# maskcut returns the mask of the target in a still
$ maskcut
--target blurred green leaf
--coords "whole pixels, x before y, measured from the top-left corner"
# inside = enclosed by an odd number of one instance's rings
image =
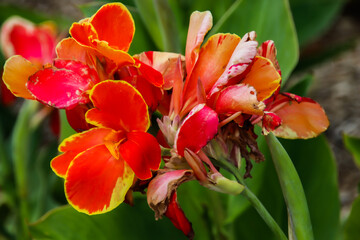
[[[322,34],[329,28],[336,18],[345,2],[344,0],[319,0],[315,1],[311,0],[290,0],[290,4],[294,19],[295,25],[297,30],[299,42],[300,45],[303,46],[307,43],[318,38]]]
[[[308,92],[310,87],[314,81],[314,77],[312,74],[308,74],[301,79],[295,84],[288,89],[284,90],[287,92],[293,93],[298,95],[301,96],[307,96]]]
[[[83,13],[84,17],[90,17],[95,13],[96,13],[99,8],[104,4],[107,2],[99,1],[94,2],[90,2],[78,5],[78,7],[81,11]]]
[[[344,240],[356,240],[360,239],[360,229],[359,225],[360,213],[360,196],[359,196],[353,201],[351,212],[345,224],[344,229]]]
[[[343,137],[343,139],[345,146],[348,150],[353,156],[355,161],[355,163],[360,169],[360,138],[353,136],[349,136],[351,135],[344,134]]]
[[[164,219],[157,221],[154,218],[154,214],[144,199],[135,198],[135,205],[132,207],[126,204],[122,204],[114,210],[109,213],[91,216],[78,212],[69,206],[58,208],[51,211],[36,222],[30,225],[30,231],[33,239],[72,240],[86,240],[90,239],[103,240],[124,239],[128,240],[147,239],[186,239],[182,232],[176,229],[168,219]]]
[[[67,120],[66,114],[65,110],[59,110],[60,114],[60,138],[59,140],[60,142],[66,138],[76,133],[76,132],[69,124]]]

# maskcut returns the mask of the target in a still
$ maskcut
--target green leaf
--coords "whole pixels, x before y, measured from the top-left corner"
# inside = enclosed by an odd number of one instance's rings
[[[343,137],[343,139],[345,146],[348,150],[353,156],[355,161],[355,163],[360,169],[360,138],[353,136],[349,136],[351,135],[344,134]]]
[[[83,13],[84,17],[90,17],[97,12],[97,11],[102,5],[106,3],[106,2],[101,1],[97,1],[95,2],[91,2],[83,4],[78,5],[78,7],[82,13]]]
[[[54,209],[44,216],[37,222],[30,225],[30,232],[34,240],[41,239],[64,240],[86,240],[90,239],[103,240],[124,239],[128,240],[147,239],[186,239],[182,232],[176,229],[169,220],[165,218],[156,222],[154,218],[154,214],[147,204],[145,200],[136,198],[134,207],[132,207],[126,204],[122,204],[114,210],[108,213],[91,216],[78,212],[69,206]]]
[[[59,110],[60,114],[60,142],[66,138],[76,133],[76,132],[69,124],[67,120],[66,114],[65,110]]]
[[[345,224],[344,229],[344,240],[355,240],[360,239],[360,230],[359,226],[360,212],[360,196],[359,196],[353,201],[351,212]]]
[[[314,81],[314,77],[312,74],[308,74],[301,79],[295,84],[288,89],[286,89],[286,92],[288,92],[296,94],[300,96],[307,96],[308,92],[310,87]]]
[[[309,240],[314,239],[310,217],[307,202],[301,181],[293,164],[289,156],[286,151],[281,144],[274,135],[271,133],[265,137],[267,142],[271,153],[275,168],[277,172],[284,197],[287,207],[289,219],[289,238],[294,239],[305,240]]]
[[[290,0],[290,4],[294,19],[300,45],[303,46],[311,41],[316,39],[328,29],[334,21],[339,13],[342,7],[345,2],[344,0],[319,0],[315,1],[311,0]]]

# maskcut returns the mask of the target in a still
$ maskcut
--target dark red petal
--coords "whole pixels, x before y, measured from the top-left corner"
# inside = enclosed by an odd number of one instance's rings
[[[89,109],[87,105],[83,104],[79,104],[74,107],[74,108],[66,110],[66,115],[68,122],[73,129],[77,132],[81,132],[89,129],[93,127],[95,127],[86,121],[85,116],[86,113]]]
[[[170,219],[174,226],[183,232],[189,239],[193,239],[194,235],[194,232],[191,224],[180,207],[177,201],[177,196],[176,192],[174,192],[171,197],[171,199],[166,212],[165,215],[166,216]]]
[[[131,132],[127,134],[127,140],[120,145],[120,153],[122,157],[128,164],[132,169],[137,177],[142,180],[148,179],[152,177],[152,173],[151,170],[156,170],[159,168],[161,159],[161,150],[159,145],[155,137],[148,133],[142,132]]]
[[[164,83],[164,80],[162,74],[158,71],[151,67],[152,66],[147,65],[139,60],[135,59],[135,63],[140,65],[139,68],[139,70],[142,75],[148,82],[157,87],[162,87]]]
[[[217,113],[213,110],[203,104],[199,104],[193,108],[193,109],[186,118],[185,118],[180,127],[175,138],[175,148],[180,156],[184,156],[184,149],[187,148],[191,150],[196,153],[210,141],[214,137],[217,132],[219,122]]]

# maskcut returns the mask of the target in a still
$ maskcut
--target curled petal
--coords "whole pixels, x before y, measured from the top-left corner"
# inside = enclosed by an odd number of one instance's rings
[[[184,67],[185,57],[180,54],[174,53],[165,52],[147,51],[149,52],[144,52],[138,55],[133,56],[138,59],[142,62],[150,66],[160,72],[163,76],[164,82],[163,89],[168,90],[173,87],[174,78],[175,80],[179,75],[184,76]],[[180,70],[179,72],[179,66],[178,68],[177,63],[179,56],[181,65]]]
[[[231,34],[217,34],[212,36],[211,36],[204,46],[200,49],[199,58],[190,76],[187,77],[184,87],[183,99],[184,102],[183,107],[183,111],[182,115],[184,115],[192,109],[196,103],[196,93],[198,84],[198,80],[200,79],[205,90],[206,95],[215,83],[223,73],[232,55],[234,50],[239,43],[240,39],[237,35]]]
[[[281,76],[281,72],[279,64],[276,57],[277,53],[277,51],[274,42],[271,40],[267,40],[258,48],[257,55],[267,58],[272,62],[276,69],[279,73]]]
[[[56,60],[54,65],[60,68],[46,68],[37,72],[30,77],[27,83],[27,88],[36,98],[38,100],[44,103],[57,108],[65,108],[69,109],[80,103],[85,103],[90,102],[86,91],[90,89],[98,80],[96,73],[86,65],[80,62],[68,60]]]
[[[95,146],[104,144],[104,138],[113,131],[111,129],[99,128],[93,128],[93,129],[80,133],[71,136],[67,138],[60,144],[59,149],[60,152],[64,153],[54,158],[51,162],[51,167],[56,174],[61,177],[65,177],[65,175],[71,162],[75,156],[84,151]]]
[[[174,192],[171,197],[171,199],[166,212],[165,214],[171,221],[174,225],[174,226],[180,230],[184,233],[184,235],[188,237],[188,239],[193,239],[194,235],[194,232],[192,228],[192,225],[186,217],[183,211],[180,207],[177,201],[177,196],[176,192]]]
[[[196,153],[203,147],[216,135],[219,122],[218,117],[216,112],[204,104],[200,104],[195,106],[189,114],[184,120],[181,125],[175,137],[175,145],[174,147],[179,155],[184,156],[185,147]]]
[[[187,38],[185,58],[186,58],[186,70],[188,74],[191,74],[192,70],[194,66],[197,61],[199,54],[199,50],[202,43],[207,32],[211,29],[212,25],[212,16],[210,11],[200,12],[196,11],[191,14]]]
[[[137,177],[142,180],[148,179],[152,177],[152,173],[151,170],[156,170],[159,168],[161,160],[161,150],[158,142],[157,142],[155,137],[148,133],[142,132],[131,132],[126,134],[126,141],[120,144],[120,153],[122,157],[128,164],[134,172]]]
[[[257,93],[255,89],[251,86],[243,84],[237,84],[239,85],[234,85],[226,88],[222,90],[216,102],[216,112],[219,114],[233,114],[237,112],[241,112],[247,114],[263,115],[262,114],[265,107],[265,104],[257,100]]]
[[[291,98],[288,96],[282,95],[278,95],[276,102],[281,103],[278,105],[272,105],[272,110],[275,114],[281,118],[282,124],[277,128],[273,132],[276,136],[284,138],[292,139],[299,138],[305,139],[315,137],[327,129],[329,125],[329,121],[322,107],[316,102],[311,99],[303,97]]]
[[[37,72],[39,68],[32,64],[32,63],[21,56],[16,55],[9,58],[4,65],[3,80],[8,89],[16,96],[28,99],[35,99],[27,89],[26,84],[30,76]]]
[[[159,172],[155,178],[150,181],[147,192],[147,201],[149,206],[154,210],[156,219],[160,218],[164,215],[167,210],[168,205],[173,192],[175,192],[179,185],[187,181],[194,179],[192,171],[183,169],[179,170],[164,172]]]
[[[252,66],[249,73],[246,75],[245,79],[241,81],[241,83],[248,84],[254,87],[257,91],[257,97],[260,102],[268,98],[279,88],[281,81],[281,77],[270,60],[262,57],[256,56]]]
[[[229,84],[230,80],[243,74],[248,67],[252,62],[256,54],[256,48],[258,43],[253,39],[249,37],[253,34],[249,33],[243,37],[236,47],[227,65],[225,70],[213,86],[208,94],[208,99],[215,93],[222,89]],[[254,32],[251,33],[255,34]]]
[[[134,173],[125,161],[115,159],[104,145],[100,145],[89,149],[77,155],[70,165],[65,178],[65,193],[68,201],[73,207],[79,211],[90,215],[104,213],[112,210],[124,201],[127,192],[133,183]]]
[[[127,132],[133,131],[146,132],[149,127],[150,122],[147,105],[139,92],[132,86],[126,82],[122,81],[111,81],[109,80],[98,83],[90,92],[90,98],[93,103],[95,108],[89,110],[86,114],[86,118],[88,122],[96,126],[111,128],[117,130],[123,130]]]

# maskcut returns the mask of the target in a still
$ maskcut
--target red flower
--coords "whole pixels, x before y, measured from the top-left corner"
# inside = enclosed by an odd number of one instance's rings
[[[147,105],[139,92],[128,83],[121,81],[103,81],[95,86],[90,93],[90,98],[95,107],[86,113],[86,120],[97,127],[70,137],[64,140],[58,149],[64,153],[53,159],[51,165],[56,174],[65,178],[65,191],[68,202],[79,211],[89,214],[96,214],[110,211],[121,203],[133,182],[134,176],[140,179],[149,179],[152,175],[151,170],[158,170],[161,158],[161,151],[155,137],[146,132],[150,124]]]

